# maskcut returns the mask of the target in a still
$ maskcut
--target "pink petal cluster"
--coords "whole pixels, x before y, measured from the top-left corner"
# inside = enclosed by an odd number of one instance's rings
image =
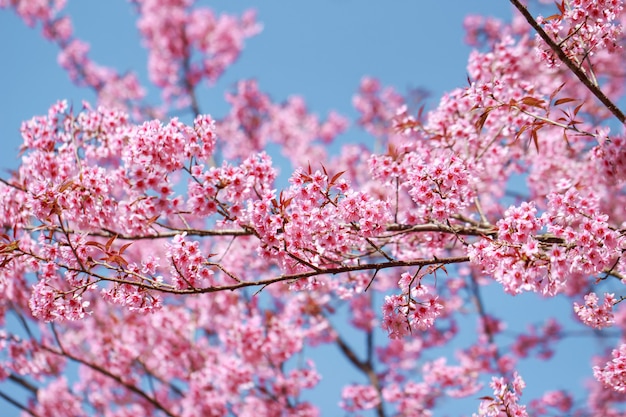
[[[222,74],[238,57],[243,47],[244,40],[258,33],[261,28],[255,21],[255,14],[251,11],[246,12],[240,19],[229,15],[216,16],[209,8],[191,8],[194,2],[189,0],[154,1],[150,0],[134,0],[141,16],[137,24],[149,51],[148,66],[151,81],[162,89],[164,98],[180,106],[192,105],[193,88],[204,79],[210,82],[216,81]]]
[[[479,413],[473,416],[490,416],[499,417],[503,415],[519,417],[525,417],[529,416],[525,406],[518,403],[523,390],[526,386],[524,380],[516,372],[512,381],[508,382],[503,378],[498,378],[494,377],[489,385],[493,390],[493,396],[482,398],[479,408]]]
[[[238,58],[247,39],[262,30],[253,12],[221,15],[193,0],[132,0],[140,34],[148,51],[147,75],[162,96],[154,104],[133,72],[113,69],[92,61],[89,43],[75,37],[63,0],[0,0],[0,9],[10,9],[59,48],[58,62],[76,85],[94,92],[98,106],[56,103],[45,113],[22,123],[19,167],[0,183],[0,394],[7,383],[27,389],[28,401],[11,403],[28,415],[49,416],[320,416],[327,411],[308,398],[329,379],[343,378],[339,405],[347,415],[431,416],[462,398],[474,401],[479,416],[576,415],[621,416],[626,402],[623,288],[626,271],[626,213],[624,133],[620,131],[624,117],[619,108],[625,91],[624,8],[621,1],[560,1],[553,16],[538,21],[578,69],[574,70],[532,33],[534,21],[519,14],[511,22],[478,16],[466,18],[467,41],[477,48],[469,56],[466,85],[448,92],[432,107],[421,89],[403,94],[371,77],[364,77],[352,102],[357,112],[355,125],[371,137],[353,144],[334,143],[350,127],[347,119],[332,110],[322,119],[298,95],[275,100],[253,80],[237,80],[225,95],[227,109],[222,116],[208,116],[201,107],[200,83],[214,84]],[[549,361],[571,347],[571,337],[608,337],[617,347],[610,358],[594,359],[594,376],[583,393],[566,377],[555,390],[541,380],[527,408],[519,402],[525,384],[518,373],[531,358]],[[565,308],[528,325],[525,313],[510,323],[507,296],[535,291],[550,309],[573,304],[575,315]],[[314,354],[328,347],[361,378],[347,380],[339,370],[322,376],[324,356]],[[284,158],[292,167],[283,178],[275,161]]]
[[[562,48],[567,55],[576,62],[580,63],[588,56],[592,56],[606,52],[613,52],[620,47],[619,39],[622,31],[621,23],[619,18],[623,9],[623,2],[616,0],[604,0],[600,1],[582,0],[567,1],[567,8],[563,5],[560,10],[560,14],[554,16],[554,18],[538,19],[544,29]],[[537,36],[537,50],[543,60],[551,66],[559,66],[560,62],[552,50],[542,39]]]
[[[358,411],[371,409],[377,406],[381,401],[379,395],[373,387],[369,385],[350,385],[343,388],[341,407],[348,411]]]
[[[530,414],[534,416],[548,415],[552,415],[557,411],[561,413],[565,413],[570,412],[573,407],[573,399],[567,392],[561,391],[550,391],[543,394],[543,396],[539,399],[531,401],[529,405]]]
[[[317,116],[309,112],[303,99],[297,96],[290,97],[283,103],[274,103],[267,94],[260,90],[257,82],[253,80],[238,81],[235,90],[226,94],[226,100],[231,106],[229,114],[216,125],[217,133],[222,137],[229,137],[229,141],[222,143],[221,149],[225,157],[231,159],[243,159],[261,151],[270,143],[279,144],[283,155],[291,161],[294,167],[305,166],[313,161],[326,159],[326,152],[323,146],[331,142],[341,133],[347,129],[348,121],[336,112],[330,112],[326,121],[321,122]]]
[[[626,179],[626,141],[624,137],[614,137],[609,140],[604,141],[594,149],[592,157],[597,161],[599,173],[603,180],[618,184],[622,184]]]
[[[583,323],[593,328],[600,329],[607,327],[611,327],[614,323],[613,312],[612,310],[616,302],[614,294],[605,293],[603,303],[602,305],[598,305],[598,296],[593,292],[592,292],[584,296],[585,303],[581,305],[574,303],[574,311]]]
[[[593,372],[596,379],[601,382],[607,387],[618,392],[622,393],[626,392],[626,344],[621,344],[618,349],[613,349],[611,353],[612,359],[602,367],[596,365],[593,369]]]
[[[523,358],[528,357],[531,353],[535,349],[539,358],[545,360],[552,358],[555,352],[554,347],[555,342],[561,340],[563,336],[563,330],[561,325],[554,319],[547,319],[542,327],[534,326],[529,326],[528,332],[517,337],[517,338],[511,349],[518,357]]]
[[[403,293],[385,297],[383,307],[383,312],[382,325],[383,329],[387,330],[390,338],[394,339],[401,338],[411,333],[413,329],[425,330],[432,326],[435,320],[441,313],[444,307],[437,295],[430,294],[430,290],[426,286],[422,285],[419,279],[414,279],[412,275],[406,272],[402,274],[398,284]]]
[[[502,219],[497,222],[498,231],[496,239],[482,239],[473,244],[469,251],[472,261],[480,266],[504,286],[505,291],[512,294],[516,294],[526,291],[534,291],[549,295],[561,291],[562,284],[552,279],[547,273],[547,265],[541,253],[539,242],[535,239],[535,235],[541,230],[545,223],[541,218],[537,217],[537,210],[533,202],[525,203],[518,207],[510,207],[506,210]]]
[[[503,219],[498,222],[497,239],[481,239],[470,248],[471,260],[493,275],[495,279],[503,284],[506,291],[515,294],[524,291],[533,291],[548,295],[553,295],[565,291],[572,291],[578,284],[573,285],[567,290],[567,285],[578,277],[597,273],[611,266],[620,255],[624,237],[609,227],[607,215],[598,212],[596,199],[583,196],[572,187],[563,193],[554,193],[548,196],[548,210],[538,217],[536,207],[531,203],[524,203],[519,207],[512,207],[507,210]],[[549,234],[542,238],[538,238],[539,231],[545,226]]]

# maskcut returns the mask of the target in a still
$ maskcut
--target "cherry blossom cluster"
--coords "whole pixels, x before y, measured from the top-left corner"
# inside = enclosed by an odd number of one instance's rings
[[[140,103],[145,93],[133,72],[120,73],[91,61],[88,44],[75,38],[62,0],[0,0],[0,8],[11,8],[30,25],[41,25],[45,37],[60,46],[59,62],[75,83],[96,91],[99,107],[85,104],[76,112],[62,100],[22,125],[21,165],[10,179],[0,181],[0,325],[0,381],[15,382],[34,393],[23,413],[32,415],[185,416],[319,416],[322,411],[302,397],[323,381],[308,350],[324,344],[334,345],[364,379],[344,384],[339,405],[349,415],[364,413],[430,416],[449,399],[480,397],[477,416],[515,416],[563,414],[620,416],[626,399],[624,340],[617,341],[611,359],[597,359],[586,404],[568,391],[546,391],[522,406],[519,400],[525,385],[516,370],[530,355],[546,361],[558,353],[568,320],[545,319],[542,324],[510,329],[482,290],[496,280],[510,296],[527,291],[568,298],[587,331],[626,327],[626,309],[619,309],[625,271],[624,132],[609,135],[607,106],[595,103],[589,88],[558,63],[549,47],[529,35],[529,24],[519,16],[510,23],[488,18],[466,19],[468,41],[477,46],[468,63],[468,86],[446,93],[433,111],[416,110],[420,92],[403,95],[365,76],[353,101],[359,124],[375,140],[341,147],[331,159],[326,149],[348,126],[347,119],[332,111],[324,120],[309,111],[301,96],[275,101],[252,80],[240,80],[226,96],[230,110],[220,119],[201,114],[198,89],[203,79],[213,84],[240,55],[245,40],[261,31],[252,11],[237,17],[217,14],[191,0],[134,0],[141,35],[149,52],[148,73],[167,104],[154,108]],[[558,4],[559,14],[540,22],[578,67],[613,100],[623,93],[624,75],[614,70],[622,64],[624,8],[620,1],[569,1]],[[287,186],[280,190],[279,171],[272,161],[275,144],[294,167]],[[14,313],[27,338],[10,334],[5,317]],[[165,118],[170,105],[190,110],[191,117]],[[477,326],[463,339],[470,318]],[[360,337],[343,334],[347,326]]]
[[[424,381],[433,389],[444,392],[448,396],[452,398],[463,398],[475,394],[482,388],[483,384],[479,382],[478,375],[485,370],[476,358],[472,358],[470,352],[460,352],[457,354],[461,363],[458,365],[452,365],[447,363],[445,358],[440,358],[426,363],[422,369],[424,373]]]
[[[606,386],[611,388],[616,391],[622,393],[626,392],[626,344],[622,343],[617,349],[612,350],[611,354],[612,358],[609,362],[606,363],[604,367],[595,366],[593,369],[594,376]]]
[[[377,247],[366,239],[380,233],[391,220],[391,212],[389,202],[375,199],[364,193],[351,190],[348,183],[340,178],[341,173],[336,173],[330,179],[326,172],[296,170],[289,181],[293,184],[277,198],[269,191],[262,194],[259,200],[249,203],[245,214],[239,222],[243,225],[247,224],[252,227],[262,243],[261,248],[263,257],[280,259],[280,263],[285,270],[295,272],[330,264],[344,264],[349,258],[344,255],[355,251],[360,252]]]
[[[376,137],[383,136],[387,134],[390,128],[393,128],[393,120],[398,111],[404,104],[404,98],[391,87],[382,88],[378,80],[370,77],[366,77],[361,80],[358,94],[353,97],[353,105],[360,114],[358,122],[361,125],[371,134]]]
[[[212,278],[214,271],[207,267],[205,263],[206,258],[201,251],[198,241],[187,241],[184,234],[174,236],[168,256],[170,260],[171,269],[170,273],[177,288],[189,288],[208,287],[212,285]]]
[[[442,222],[451,213],[461,213],[472,203],[474,195],[474,183],[471,166],[453,155],[430,156],[421,154],[417,151],[403,152],[398,148],[392,152],[381,155],[373,154],[369,160],[371,176],[384,184],[399,185],[406,189],[414,204],[401,211],[409,222],[426,222],[433,221]]]
[[[388,154],[375,154],[371,155],[369,160],[370,170],[372,177],[386,184],[392,184],[397,179],[405,181],[407,173],[407,168],[412,165],[408,161],[415,160],[417,155],[408,155],[402,156],[392,153]],[[417,166],[417,164],[420,160],[414,161]]]
[[[569,57],[580,66],[589,58],[606,51],[610,53],[620,48],[620,38],[622,34],[620,19],[623,9],[623,3],[618,0],[604,0],[600,1],[580,0],[570,0],[562,3],[559,8],[560,13],[544,19],[539,17],[538,22],[543,25],[544,29]],[[543,60],[550,66],[560,66],[560,61],[551,48],[537,35],[537,50]]]
[[[61,214],[83,230],[102,228],[132,233],[145,230],[146,224],[140,225],[139,219],[151,218],[161,213],[170,214],[183,209],[181,199],[168,199],[173,192],[174,182],[171,174],[187,166],[192,158],[201,163],[208,163],[211,159],[215,143],[215,136],[212,120],[207,116],[199,116],[191,128],[174,119],[165,125],[156,121],[148,122],[136,127],[130,127],[127,114],[103,109],[92,110],[88,108],[77,116],[68,111],[65,102],[52,107],[47,117],[34,118],[22,126],[22,134],[25,139],[24,149],[29,150],[19,171],[28,190],[28,204],[39,219],[44,221]],[[85,159],[77,160],[77,153],[85,152]],[[157,195],[142,196],[149,190]]]
[[[562,276],[568,276],[565,274],[596,274],[612,266],[621,255],[624,242],[623,236],[616,230],[610,226],[608,215],[601,212],[598,208],[599,202],[597,198],[590,197],[580,193],[574,188],[570,188],[563,193],[555,193],[548,196],[548,209],[542,216],[546,222],[548,233],[564,240],[565,250],[569,263],[565,263],[561,249],[553,245],[551,256],[551,262],[556,273]]]
[[[236,166],[224,162],[221,167],[206,167],[202,165],[196,165],[192,167],[191,172],[193,179],[189,181],[187,208],[199,216],[210,216],[216,213],[221,214],[224,222],[236,223],[240,222],[245,223],[246,219],[241,217],[244,213],[244,209],[250,200],[259,200],[260,196],[271,192],[273,182],[276,177],[276,170],[272,167],[272,162],[267,154],[263,153],[246,158],[240,165]]]
[[[540,399],[532,400],[529,405],[528,408],[530,412],[529,414],[534,416],[547,415],[553,415],[557,412],[562,414],[569,412],[573,407],[573,399],[569,394],[563,391],[550,391],[543,394],[543,395]]]
[[[520,397],[526,385],[524,381],[516,372],[512,381],[508,382],[503,378],[494,377],[489,385],[493,390],[493,396],[484,397],[481,402],[478,413],[473,416],[490,416],[497,417],[503,415],[521,417],[526,417],[529,415],[525,406],[519,404]]]
[[[533,350],[537,350],[536,355],[541,359],[546,360],[552,358],[555,352],[553,347],[555,342],[560,340],[563,336],[563,331],[559,322],[554,319],[548,319],[539,329],[538,326],[530,326],[527,332],[518,336],[511,349],[519,358],[524,358],[529,356]]]
[[[347,120],[335,112],[330,112],[326,121],[320,122],[317,116],[308,112],[304,100],[297,96],[291,97],[283,103],[273,103],[268,95],[262,92],[255,80],[242,80],[237,83],[235,91],[226,94],[226,100],[231,106],[230,113],[217,124],[216,129],[218,136],[231,139],[220,144],[220,148],[225,158],[232,159],[244,159],[251,154],[260,152],[270,143],[280,144],[283,155],[290,159],[294,167],[306,166],[315,161],[326,160],[326,152],[323,145],[328,145],[349,126]]]
[[[67,380],[64,376],[54,380],[43,389],[38,397],[38,401],[34,409],[35,413],[40,416],[51,417],[57,415],[61,415],[68,414],[79,417],[84,417],[88,415],[83,408],[79,397],[71,391]]]
[[[434,158],[427,165],[417,159],[412,160],[407,173],[409,193],[418,207],[418,218],[423,218],[435,220],[441,222],[451,213],[458,213],[471,204],[474,194],[474,190],[469,171],[465,164],[459,158],[452,157]],[[426,213],[422,212],[426,208]]]
[[[90,302],[85,300],[82,295],[75,294],[69,297],[63,297],[59,292],[54,290],[54,287],[49,280],[41,279],[33,288],[31,297],[30,308],[34,316],[45,321],[51,321],[64,319],[73,320],[79,320],[84,318],[87,313]]]
[[[47,0],[43,1],[23,0],[0,0],[0,8],[5,8],[12,7],[15,11],[24,21],[28,25],[32,27],[39,23],[43,23],[43,33],[45,37],[49,39],[53,33],[57,33],[59,27],[63,27],[68,28],[71,32],[71,28],[68,17],[60,16],[59,15],[66,5],[66,0]]]
[[[368,294],[358,294],[350,298],[350,304],[352,315],[351,323],[355,328],[367,331],[372,331],[378,327],[379,327],[378,318],[376,313],[372,306],[372,297]],[[343,293],[346,298],[345,294],[350,292],[343,285],[337,289],[337,292]]]
[[[401,415],[418,415],[428,417],[434,415],[432,409],[432,401],[433,393],[427,385],[423,383],[417,383],[413,381],[409,381],[403,386],[393,383],[387,385],[383,391],[383,398],[388,402],[396,405],[397,412]]]
[[[472,245],[469,252],[472,260],[494,276],[496,280],[502,283],[506,291],[515,294],[524,291],[536,291],[546,295],[553,295],[565,291],[582,291],[584,287],[582,277],[599,273],[614,264],[621,254],[623,239],[620,233],[610,228],[607,215],[597,211],[598,200],[583,196],[572,187],[562,193],[553,193],[548,198],[548,210],[539,217],[533,203],[524,203],[519,207],[511,207],[504,213],[504,217],[497,222],[498,231],[496,239],[482,239]],[[546,227],[548,234],[540,236],[539,231]]]
[[[405,105],[401,105],[396,111],[395,116],[393,120],[393,128],[400,133],[406,135],[410,133],[415,131],[419,131],[420,121],[416,119],[413,115],[408,112],[408,107]]]
[[[201,162],[207,163],[212,156],[215,143],[215,135],[211,118],[207,116],[198,116],[194,122],[194,128],[187,126],[176,119],[172,119],[165,125],[155,120],[143,124],[132,131],[128,132],[128,142],[122,151],[122,160],[126,169],[126,175],[130,182],[129,187],[137,192],[142,193],[149,189],[157,192],[165,198],[173,192],[171,182],[167,177],[172,173],[181,170],[192,157],[196,158]]]
[[[348,411],[361,411],[375,408],[381,401],[380,395],[372,385],[348,385],[342,389],[342,398],[341,407]]]
[[[261,28],[255,21],[255,14],[251,11],[245,12],[240,19],[229,15],[215,16],[212,10],[207,8],[192,7],[196,1],[186,0],[156,1],[152,0],[134,0],[140,15],[138,27],[149,50],[148,67],[151,81],[162,89],[164,98],[168,101],[178,100],[177,106],[191,105],[193,88],[204,79],[210,82],[216,81],[222,74],[238,57],[242,49],[245,39],[257,34]]]
[[[162,299],[159,294],[155,294],[137,285],[122,283],[124,284],[113,284],[107,289],[103,289],[101,292],[103,299],[113,304],[117,304],[123,306],[131,311],[142,313],[148,313],[153,311],[162,307]],[[157,277],[154,282],[158,285],[160,281]],[[129,269],[132,273],[132,268]]]
[[[489,43],[500,38],[505,26],[502,21],[492,17],[476,15],[471,15],[466,17],[465,18],[463,24],[466,32],[465,41],[467,44],[472,46],[477,47],[485,43]]]
[[[11,335],[3,330],[0,334],[0,350],[2,353],[2,364],[0,374],[3,380],[11,374],[26,375],[32,375],[37,378],[42,378],[56,374],[61,369],[65,366],[65,361],[61,360],[40,347],[35,341],[21,338],[15,335]]]
[[[265,123],[268,119],[272,108],[272,103],[269,97],[259,89],[257,81],[251,80],[244,80],[237,83],[235,91],[228,92],[225,97],[230,106],[229,115],[220,121],[217,127],[217,131],[220,137],[227,137],[233,139],[221,144],[224,157],[228,159],[245,158],[250,154],[261,150],[267,145],[269,138],[264,131]]]
[[[604,293],[604,301],[602,305],[598,305],[598,296],[593,292],[592,292],[584,296],[585,305],[579,305],[578,303],[574,303],[574,310],[575,312],[582,322],[591,327],[598,329],[612,326],[614,324],[613,311],[612,311],[616,301],[614,294]]]
[[[487,238],[480,239],[472,245],[468,251],[472,262],[480,266],[486,272],[500,282],[508,293],[515,294],[525,291],[538,291],[544,294],[556,294],[561,290],[560,283],[546,276],[547,264],[541,255],[540,244],[534,237],[544,226],[543,220],[536,216],[537,212],[536,206],[532,203],[524,203],[518,207],[511,207],[505,211],[503,218],[496,225],[498,229],[497,239]]]
[[[402,294],[386,296],[383,305],[383,311],[382,326],[389,334],[389,338],[401,338],[411,333],[413,329],[425,330],[433,325],[435,320],[441,313],[444,307],[437,295],[431,294],[431,290],[426,286],[421,283],[421,277],[415,276],[405,271],[401,276],[398,282]]]
[[[603,180],[616,185],[623,184],[626,179],[626,142],[624,137],[613,137],[609,140],[605,140],[593,149],[592,158],[597,161],[599,174]]]

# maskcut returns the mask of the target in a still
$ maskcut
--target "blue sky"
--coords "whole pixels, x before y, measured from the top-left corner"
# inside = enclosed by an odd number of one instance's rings
[[[264,32],[248,41],[241,58],[214,87],[203,86],[198,93],[202,111],[219,116],[227,111],[222,94],[240,78],[256,78],[261,89],[269,93],[275,101],[281,101],[291,95],[303,95],[311,110],[323,116],[333,109],[354,119],[356,114],[350,103],[363,75],[376,76],[385,85],[392,85],[401,91],[414,87],[422,87],[432,92],[431,104],[435,104],[443,92],[466,84],[466,63],[470,49],[463,42],[462,20],[468,14],[479,14],[511,18],[511,6],[505,1],[452,0],[442,1],[391,0],[386,2],[369,0],[321,0],[306,2],[268,0],[263,2],[216,0],[208,3],[218,11],[237,12],[252,7],[258,10],[258,20],[264,24]],[[57,48],[39,35],[39,31],[27,27],[11,12],[0,9],[0,54],[3,63],[0,70],[0,139],[2,146],[0,161],[1,175],[18,165],[19,129],[21,121],[46,112],[50,104],[64,97],[77,105],[83,100],[94,101],[90,91],[73,87],[66,73],[56,65]],[[132,8],[126,1],[114,0],[106,1],[82,0],[69,2],[76,35],[91,44],[91,57],[99,64],[136,72],[147,87],[146,52],[140,45]],[[536,362],[527,364],[524,376],[529,385],[529,396],[538,395],[542,388],[531,388],[534,382],[556,388],[572,379],[590,375],[588,362],[575,359],[579,352],[598,348],[592,342],[577,340],[573,346],[561,349],[562,357],[548,368],[541,363],[541,372]],[[514,327],[530,320],[539,321],[558,312],[571,314],[571,307],[559,301],[547,305],[531,295],[500,301],[499,289],[491,287],[485,296],[488,308],[499,312],[504,308]],[[353,374],[338,358],[317,366],[324,375],[323,388],[311,397],[323,406],[324,415],[337,415],[338,386]],[[475,399],[463,406],[450,406],[449,413],[471,415],[478,403]],[[365,134],[354,130],[345,136],[347,140],[362,140]],[[336,352],[330,348],[321,355],[336,356]],[[159,93],[152,89],[149,96],[156,100]]]

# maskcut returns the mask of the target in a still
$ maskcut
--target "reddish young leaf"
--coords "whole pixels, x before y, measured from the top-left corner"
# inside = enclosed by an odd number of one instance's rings
[[[544,101],[540,99],[533,97],[528,96],[521,99],[521,103],[534,107],[543,108],[544,106]]]
[[[575,101],[577,100],[573,98],[563,98],[555,101],[554,104],[556,106],[570,102]]]

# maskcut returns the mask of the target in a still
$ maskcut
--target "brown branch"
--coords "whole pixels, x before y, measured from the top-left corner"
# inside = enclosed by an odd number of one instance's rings
[[[172,392],[181,397],[185,397],[185,393],[179,388],[170,381],[166,381],[162,378],[157,375],[151,370],[147,366],[144,362],[138,358],[134,361],[140,365],[148,378],[153,378],[161,384],[168,387]],[[154,388],[153,390],[152,390],[154,395]]]
[[[33,384],[28,381],[24,378],[15,374],[11,373],[10,375],[9,373],[8,379],[12,381],[21,386],[29,391],[33,394],[36,395],[38,391],[38,388]]]
[[[530,13],[526,7],[518,0],[509,0],[525,18],[530,25],[552,50],[558,57],[568,68],[587,88],[622,124],[626,123],[626,117],[618,107],[592,82],[578,65],[570,59],[557,43],[547,34]]]
[[[206,260],[205,265],[210,266],[212,266],[218,269],[235,281],[237,282],[241,282],[241,280],[234,275],[234,274],[230,272],[224,267],[221,264],[207,261]]]
[[[471,294],[478,313],[482,320],[483,331],[485,332],[488,341],[490,345],[496,346],[494,335],[489,326],[488,315],[486,311],[479,285],[473,273],[470,277],[470,285],[469,285]],[[494,354],[494,362],[496,367],[500,368],[499,364],[501,356],[499,351],[496,347]],[[497,370],[501,372],[501,369]]]
[[[163,411],[168,417],[175,417],[177,416],[170,411],[155,398],[150,397],[146,392],[132,384],[124,382],[121,377],[114,374],[98,365],[89,362],[71,354],[66,351],[58,351],[57,349],[41,344],[41,348],[51,353],[67,358],[85,366],[106,376],[113,380],[125,388],[143,398],[156,408]]]
[[[149,290],[156,290],[165,293],[177,294],[181,295],[188,294],[193,294],[210,293],[222,291],[233,291],[243,288],[259,286],[267,286],[279,282],[294,281],[315,276],[324,275],[328,274],[333,275],[357,271],[372,270],[377,270],[402,267],[424,266],[436,264],[438,265],[469,262],[469,256],[458,256],[460,257],[440,258],[422,259],[402,261],[394,261],[337,267],[331,268],[320,268],[318,271],[314,270],[298,273],[281,275],[275,277],[253,281],[243,281],[233,285],[215,286],[202,288],[176,289],[169,285],[163,284],[157,287],[133,281],[103,276],[90,271],[89,275],[93,276],[102,280],[131,285]],[[124,269],[112,269],[115,271],[123,273]]]
[[[337,334],[335,341],[340,350],[353,365],[367,376],[371,385],[376,389],[380,401],[379,402],[376,407],[376,412],[378,417],[384,417],[385,414],[383,406],[384,402],[382,395],[381,382],[373,368],[371,361],[361,361],[347,343]]]
[[[243,236],[252,236],[256,235],[255,230],[250,227],[246,227],[239,229],[180,229],[159,225],[171,231],[168,232],[144,235],[129,235],[117,232],[103,227],[102,232],[87,232],[88,236],[108,238],[115,236],[120,240],[154,240],[159,239],[172,238],[185,232],[189,236],[203,237],[220,236],[230,236],[234,237]],[[487,227],[475,226],[449,226],[442,224],[429,223],[418,225],[390,224],[386,227],[386,231],[406,233],[413,232],[436,232],[453,234],[457,235],[480,236],[491,236],[495,235],[495,230],[492,226]],[[71,234],[79,233],[79,231],[69,229],[61,227],[55,227],[56,231]],[[41,225],[36,228],[24,228],[30,231],[41,230]],[[369,242],[377,252],[381,250],[371,242]],[[378,238],[385,238],[392,237],[392,235],[383,235]]]
[[[190,105],[194,118],[198,117],[201,113],[200,107],[197,98],[195,90],[195,86],[190,82],[189,74],[191,69],[191,52],[190,43],[188,39],[184,30],[182,32],[182,40],[184,44],[184,49],[185,55],[182,64],[182,69],[183,71],[181,76],[182,80],[181,80],[184,88],[188,94],[190,99]]]
[[[428,259],[395,260],[388,257],[380,262],[360,263],[348,265],[337,265],[315,266],[292,254],[288,253],[294,260],[304,266],[308,266],[310,270],[289,274],[283,274],[269,278],[251,281],[245,281],[231,273],[215,262],[205,261],[205,265],[217,268],[234,280],[235,284],[212,286],[201,288],[189,288],[179,289],[173,285],[162,282],[155,282],[150,278],[126,269],[123,265],[114,266],[104,262],[91,261],[119,275],[115,277],[106,276],[82,265],[78,267],[59,264],[60,268],[79,273],[83,273],[99,280],[130,285],[146,290],[179,295],[207,293],[222,291],[232,291],[249,287],[263,287],[280,282],[286,282],[328,274],[333,275],[361,271],[375,270],[375,274],[382,269],[405,267],[421,267],[431,265],[440,265],[469,262],[469,256],[460,256],[445,258],[439,258],[435,257]],[[457,236],[474,236],[486,238],[493,238],[497,236],[497,230],[494,226],[460,219],[465,224],[459,225],[432,223],[417,225],[389,224],[386,228],[387,233],[374,239],[388,239],[398,235],[410,233],[430,232],[450,234]],[[236,235],[254,234],[254,229],[245,227],[243,229],[208,231],[198,230],[192,231],[201,234],[211,234],[232,233]],[[543,244],[565,244],[563,239],[550,234],[536,235],[535,239]],[[117,236],[121,239],[157,238],[146,236]],[[30,252],[21,252],[38,260],[45,260]],[[358,262],[368,259],[366,254],[354,259]],[[61,226],[60,231],[64,233],[69,242],[68,230]],[[373,247],[382,250],[379,246],[368,240]],[[139,280],[131,280],[131,275]],[[85,285],[93,285],[92,281]]]
[[[397,224],[389,225],[386,230],[390,232],[400,232],[404,233],[409,232],[437,232],[457,235],[476,236],[496,236],[497,229],[493,226],[485,227],[448,226],[443,224],[439,224],[429,223],[430,224],[414,225],[409,225]],[[385,238],[390,236],[381,236]]]
[[[213,236],[249,236],[254,234],[253,231],[244,229],[223,229],[213,230],[191,229],[180,229],[168,228],[172,232],[160,233],[153,235],[126,235],[117,233],[111,230],[103,229],[106,233],[89,233],[90,236],[110,237],[115,236],[123,240],[138,240],[153,239],[172,238],[186,232],[188,236],[196,236],[200,237]]]
[[[25,189],[15,184],[13,184],[6,180],[0,177],[0,183],[2,183],[9,187],[13,188],[20,191],[25,192]]]
[[[70,248],[74,256],[80,267],[83,271],[87,271],[87,269],[84,264],[83,260],[80,257],[75,247],[72,243],[71,239],[70,234],[66,229],[63,224],[63,220],[62,219],[61,214],[57,214],[57,217],[59,222],[59,226],[63,234],[67,240],[67,244]]]
[[[367,242],[369,244],[374,248],[376,252],[380,254],[386,259],[389,261],[393,261],[394,259],[375,244],[369,238],[365,238],[365,239]]]
[[[25,412],[34,417],[38,417],[40,416],[26,406],[21,404],[14,399],[8,395],[1,391],[0,392],[0,398],[1,398],[8,402],[17,408],[18,408]]]

